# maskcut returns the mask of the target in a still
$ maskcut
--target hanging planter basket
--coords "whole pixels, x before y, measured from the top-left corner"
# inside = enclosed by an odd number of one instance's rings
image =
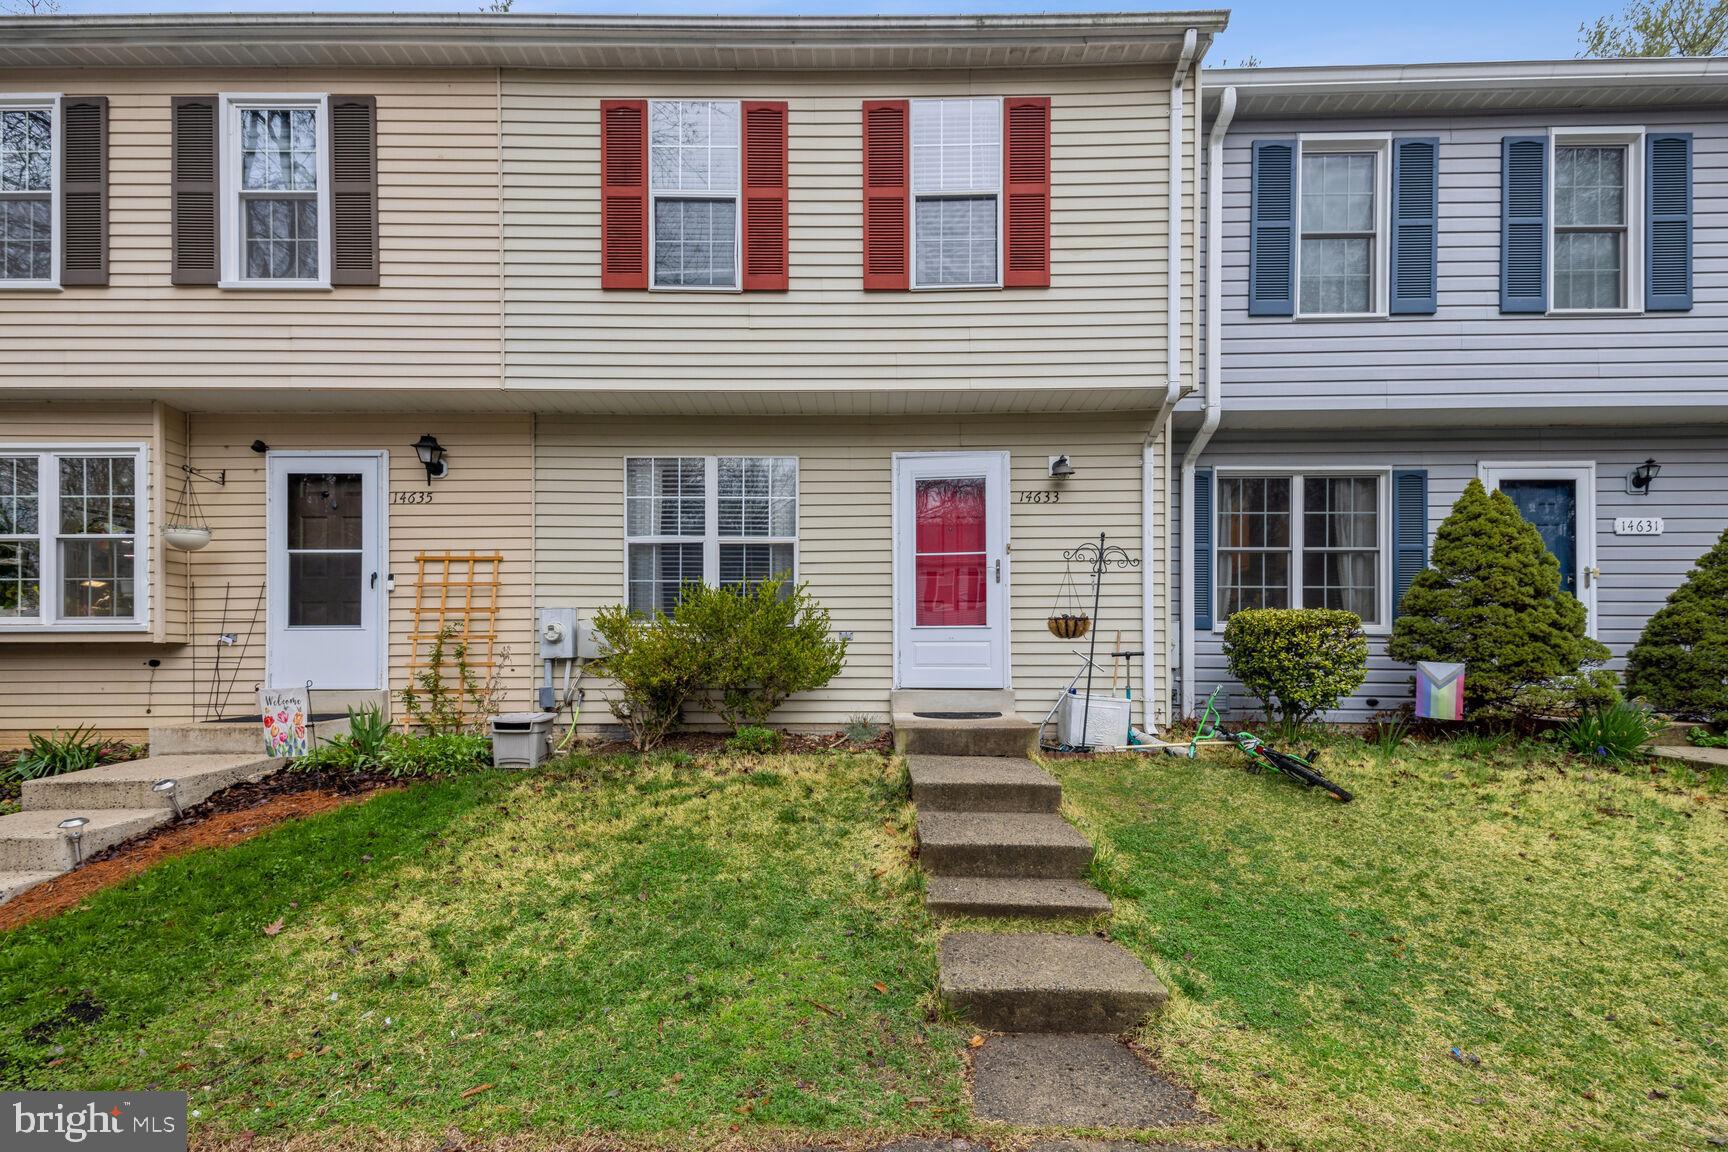
[[[212,539],[212,530],[206,526],[169,524],[163,527],[163,537],[166,544],[175,549],[185,551],[198,551],[209,545]]]
[[[1083,613],[1077,614],[1065,614],[1048,616],[1047,626],[1052,635],[1062,640],[1072,640],[1082,638],[1089,632],[1091,621],[1089,615]]]

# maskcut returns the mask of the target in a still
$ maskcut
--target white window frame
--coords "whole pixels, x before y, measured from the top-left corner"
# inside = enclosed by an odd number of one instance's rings
[[[1215,483],[1227,479],[1274,478],[1291,480],[1291,507],[1289,585],[1289,604],[1295,609],[1303,606],[1303,564],[1304,535],[1302,482],[1308,478],[1371,478],[1377,481],[1378,562],[1377,567],[1377,623],[1363,623],[1365,633],[1372,636],[1389,635],[1392,630],[1392,603],[1391,467],[1227,467],[1215,468]],[[1210,577],[1215,611],[1213,631],[1222,635],[1228,619],[1223,610],[1223,587],[1219,577],[1219,556],[1228,549],[1222,545],[1220,501],[1214,495],[1213,552]]]
[[[912,291],[989,291],[1002,289],[1004,281],[1005,250],[1004,169],[1006,164],[1007,134],[1003,118],[1003,98],[978,96],[915,98],[908,101],[907,135],[908,245],[908,282]],[[915,190],[911,152],[911,140],[918,107],[944,104],[956,100],[966,101],[993,100],[997,107],[997,121],[1001,128],[999,143],[999,161],[996,167],[994,186],[990,188],[977,187],[964,190],[947,190],[937,193],[920,193]],[[993,282],[976,284],[919,284],[917,276],[917,202],[923,199],[975,198],[983,195],[990,195],[995,203],[996,230],[995,277]]]
[[[1555,127],[1549,129],[1550,143],[1546,174],[1547,314],[1565,316],[1618,315],[1643,313],[1644,149],[1645,128],[1641,126],[1613,126],[1609,127]],[[1558,308],[1554,306],[1557,285],[1556,270],[1557,204],[1555,193],[1559,148],[1575,146],[1625,147],[1626,151],[1626,239],[1623,285],[1625,304],[1616,308]]]
[[[1292,278],[1293,314],[1296,319],[1322,322],[1385,318],[1389,316],[1389,291],[1391,168],[1391,133],[1304,133],[1299,136],[1293,176],[1293,227]],[[1375,233],[1371,267],[1373,279],[1371,294],[1373,306],[1370,311],[1349,313],[1305,312],[1301,310],[1301,256],[1303,233],[1301,194],[1303,159],[1309,153],[1373,154],[1375,163],[1374,192]]]
[[[221,266],[219,288],[238,290],[330,290],[332,243],[330,125],[327,94],[290,93],[282,94],[223,93],[218,99],[221,120],[218,169]],[[248,278],[245,274],[240,205],[241,153],[240,112],[260,109],[311,109],[316,113],[319,276],[315,279]]]
[[[152,521],[148,501],[151,484],[147,444],[139,442],[90,443],[0,443],[0,456],[36,456],[38,461],[38,531],[35,536],[40,543],[40,615],[32,619],[0,618],[0,633],[101,633],[146,631],[149,627],[151,595],[149,557]],[[134,609],[130,618],[61,617],[60,612],[60,555],[58,458],[83,456],[134,457],[135,496],[134,563]]]
[[[629,555],[632,545],[665,544],[701,544],[703,548],[703,583],[710,588],[720,586],[720,552],[722,544],[791,544],[793,560],[791,582],[797,584],[801,565],[800,537],[803,496],[803,479],[800,456],[763,453],[731,453],[707,456],[699,454],[669,452],[627,456],[621,460],[621,502],[624,515],[622,586],[623,604],[630,605]],[[794,500],[794,530],[792,536],[722,536],[719,529],[719,464],[722,459],[789,460],[798,476],[798,493]],[[658,534],[635,536],[629,534],[628,502],[629,498],[628,479],[631,461],[653,459],[701,459],[704,463],[704,532],[701,536]]]
[[[744,126],[741,100],[723,98],[683,97],[648,100],[647,129],[647,174],[648,206],[647,251],[649,290],[657,292],[742,293],[742,237],[744,213],[742,198],[742,183],[744,172]],[[737,182],[730,192],[673,190],[659,191],[654,186],[652,155],[653,106],[666,104],[729,104],[736,108],[739,135],[738,146]],[[656,280],[656,221],[655,202],[661,196],[671,199],[731,200],[734,205],[734,272],[732,285],[661,285]]]
[[[62,96],[58,93],[0,94],[0,110],[40,110],[49,113],[51,130],[51,146],[49,212],[51,240],[50,275],[45,279],[17,280],[0,279],[0,290],[12,290],[61,291],[60,275],[63,237],[61,172],[62,168],[62,124],[60,110]],[[9,198],[6,193],[0,193],[0,199]],[[17,198],[35,198],[34,194]]]

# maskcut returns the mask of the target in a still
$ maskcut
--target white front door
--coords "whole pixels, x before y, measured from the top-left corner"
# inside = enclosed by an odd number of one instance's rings
[[[387,474],[385,453],[319,454],[282,452],[267,456],[268,575],[267,688],[304,687],[329,690],[380,689],[383,685],[385,606],[383,477]]]
[[[1596,555],[1595,506],[1595,467],[1593,463],[1559,463],[1482,462],[1478,467],[1486,488],[1498,488],[1510,497],[1526,520],[1533,524],[1560,565],[1562,590],[1575,595],[1586,607],[1589,635],[1595,636],[1598,573]]]
[[[897,454],[894,459],[894,561],[896,686],[906,688],[1007,688],[1008,680],[1007,454],[1003,453]]]

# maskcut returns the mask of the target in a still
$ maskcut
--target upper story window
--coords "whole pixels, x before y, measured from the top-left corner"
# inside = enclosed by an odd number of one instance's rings
[[[223,98],[225,123],[223,283],[228,286],[325,287],[330,283],[330,212],[327,110],[324,97],[228,97]]]
[[[1389,611],[1389,553],[1384,534],[1382,479],[1379,475],[1221,475],[1217,481],[1217,581],[1218,627],[1236,610],[1292,607],[1341,609],[1356,613],[1369,628],[1383,624]]]
[[[657,101],[649,101],[649,188],[653,286],[659,288],[729,289],[739,288],[740,104],[735,101]]]
[[[1554,151],[1554,183],[1553,308],[1558,309],[1619,309],[1629,306],[1630,242],[1628,181],[1630,150],[1625,144],[1558,145]]]
[[[55,199],[57,192],[57,144],[56,101],[51,98],[0,97],[0,282],[9,287],[56,287]]]
[[[1000,204],[1002,185],[1002,104],[995,98],[911,100],[912,244],[912,287],[997,287],[1002,282],[999,268]]]
[[[1298,190],[1300,242],[1297,248],[1297,313],[1304,316],[1374,315],[1385,311],[1383,291],[1387,245],[1384,181],[1386,140],[1306,139],[1301,140]]]
[[[137,625],[143,620],[146,597],[141,489],[142,449],[23,450],[0,447],[0,628],[27,626],[78,629]]]

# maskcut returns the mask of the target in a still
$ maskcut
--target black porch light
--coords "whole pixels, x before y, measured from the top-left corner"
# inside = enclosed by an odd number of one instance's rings
[[[428,433],[422,435],[413,446],[421,463],[425,467],[429,485],[431,480],[444,477],[448,471],[448,466],[444,459],[445,450],[434,435]]]
[[[1629,491],[1635,494],[1647,495],[1651,486],[1661,471],[1661,466],[1652,458],[1647,458],[1645,462],[1637,466],[1628,477]]]

